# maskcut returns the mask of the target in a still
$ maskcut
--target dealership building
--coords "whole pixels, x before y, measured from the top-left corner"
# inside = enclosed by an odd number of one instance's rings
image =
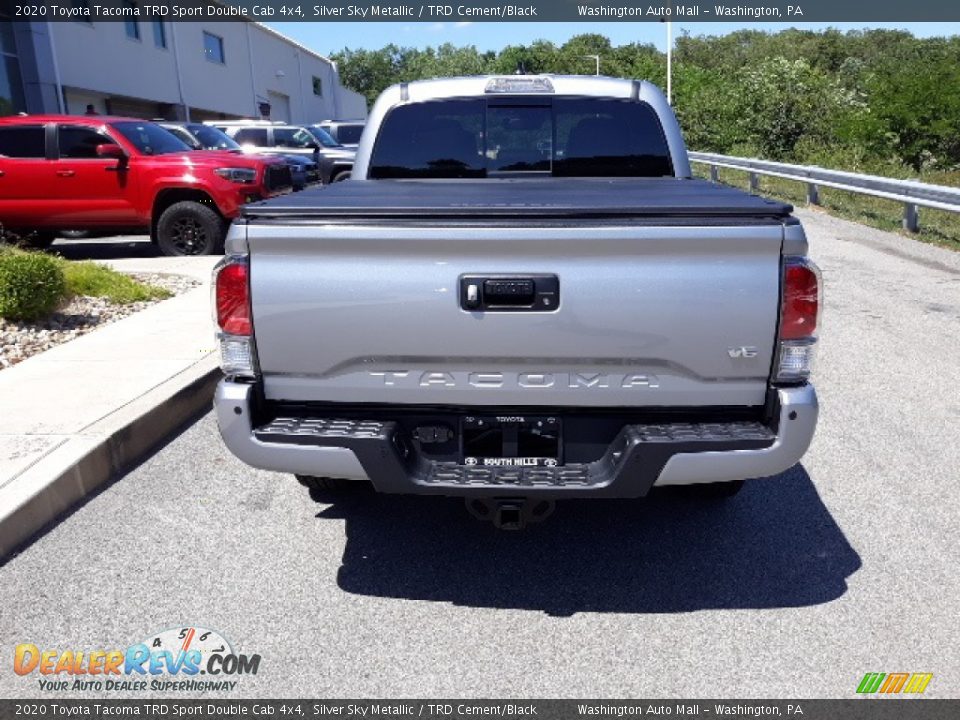
[[[139,117],[200,120],[261,117],[297,123],[366,118],[365,97],[341,86],[335,63],[261,23],[242,20],[222,22],[173,22],[149,19],[131,19],[124,21],[13,21],[11,0],[0,0],[0,116],[18,112],[83,114],[91,104],[98,113]]]

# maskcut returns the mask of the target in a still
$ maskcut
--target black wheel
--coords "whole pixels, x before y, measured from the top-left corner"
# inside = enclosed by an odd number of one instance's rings
[[[171,205],[161,214],[157,226],[157,243],[162,254],[169,256],[209,255],[223,252],[223,247],[226,231],[226,224],[222,217],[212,208],[194,201],[181,201]]]
[[[367,484],[362,481],[349,480],[341,478],[322,477],[301,475],[296,475],[297,480],[304,486],[313,492],[317,492],[327,494],[345,494],[362,488]]]
[[[733,497],[741,491],[746,481],[744,480],[737,481],[705,483],[683,486],[683,490],[691,495],[699,498],[720,500]]]
[[[339,182],[347,180],[351,177],[351,170],[340,170],[335,173],[331,181],[333,183]]]
[[[49,231],[31,231],[23,233],[18,243],[25,248],[40,250],[44,250],[50,247],[57,237],[56,233]]]

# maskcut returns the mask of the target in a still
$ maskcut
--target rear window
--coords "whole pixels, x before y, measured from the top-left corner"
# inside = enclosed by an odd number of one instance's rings
[[[31,126],[4,127],[0,128],[0,156],[15,158],[45,158],[45,131],[41,125]]]
[[[267,147],[267,130],[264,128],[244,128],[237,131],[234,136],[234,140],[241,145],[248,144],[260,147]]]
[[[363,125],[340,125],[337,130],[337,138],[340,143],[353,144],[358,144],[363,131]]]
[[[673,175],[668,146],[655,111],[645,103],[629,100],[586,98],[545,98],[531,98],[443,100],[395,107],[384,120],[370,163],[370,178],[477,178],[531,174],[576,177],[656,177]]]

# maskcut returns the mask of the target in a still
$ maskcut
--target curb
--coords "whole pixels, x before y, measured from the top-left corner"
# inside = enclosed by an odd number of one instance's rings
[[[209,357],[159,385],[134,404],[149,397],[149,402],[118,423],[110,415],[55,449],[0,491],[0,566],[31,543],[36,537],[171,439],[178,429],[211,408],[216,385],[222,375],[213,358]]]

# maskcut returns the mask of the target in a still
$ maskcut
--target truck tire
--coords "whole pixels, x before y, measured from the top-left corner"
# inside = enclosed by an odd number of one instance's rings
[[[349,480],[341,478],[324,477],[301,475],[296,475],[297,480],[312,493],[318,493],[326,495],[345,495],[367,487],[369,483],[364,481],[354,480]]]
[[[170,256],[209,255],[223,252],[227,224],[219,213],[210,207],[194,201],[181,201],[171,205],[161,214],[157,226],[157,243],[162,254]]]
[[[335,172],[332,178],[331,183],[341,182],[350,178],[351,176],[351,170],[340,170]]]

